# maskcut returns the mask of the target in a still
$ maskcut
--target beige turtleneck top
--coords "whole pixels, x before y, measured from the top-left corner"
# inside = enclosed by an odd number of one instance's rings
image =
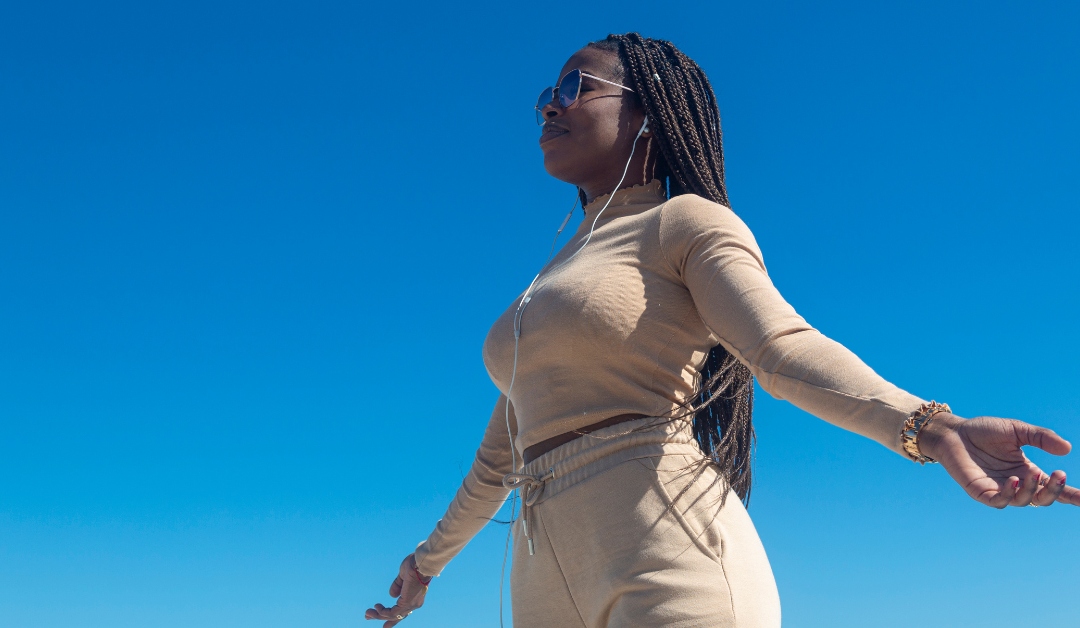
[[[773,286],[751,231],[729,208],[690,194],[665,200],[659,180],[617,192],[600,216],[588,246],[581,248],[607,196],[589,203],[579,230],[543,270],[521,318],[516,373],[510,400],[509,415],[517,466],[525,447],[625,412],[659,417],[675,409],[693,393],[698,373],[710,349],[719,343],[750,369],[764,390],[836,425],[868,437],[904,456],[900,440],[902,424],[924,401],[888,383],[843,346],[823,336],[796,313]],[[514,365],[513,321],[521,294],[494,323],[484,344],[483,357],[489,374],[501,392],[472,467],[444,517],[415,553],[419,570],[436,575],[497,512],[508,494],[501,477],[513,470],[505,404]]]

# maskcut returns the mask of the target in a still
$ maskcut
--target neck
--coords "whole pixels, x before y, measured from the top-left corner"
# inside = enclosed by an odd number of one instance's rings
[[[606,209],[607,215],[622,215],[624,206],[653,205],[664,202],[666,198],[666,193],[661,182],[655,179],[648,183],[621,187],[617,192],[597,196],[583,208],[587,219],[595,218],[598,213]]]

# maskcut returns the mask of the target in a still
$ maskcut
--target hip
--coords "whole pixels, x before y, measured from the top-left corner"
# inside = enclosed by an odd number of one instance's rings
[[[779,626],[779,600],[768,559],[745,508],[700,450],[687,421],[643,417],[607,427],[564,444],[527,463],[520,474],[507,475],[507,483],[522,489],[521,523],[514,528],[515,543],[513,572],[515,626],[582,625],[591,628],[617,626]],[[573,615],[555,620],[556,608],[573,607]]]

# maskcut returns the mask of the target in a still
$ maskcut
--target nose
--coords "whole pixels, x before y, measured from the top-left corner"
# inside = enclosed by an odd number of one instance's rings
[[[543,106],[540,111],[545,121],[548,120],[553,119],[558,116],[563,114],[565,110],[561,105],[556,104],[557,100],[554,98],[550,102]]]

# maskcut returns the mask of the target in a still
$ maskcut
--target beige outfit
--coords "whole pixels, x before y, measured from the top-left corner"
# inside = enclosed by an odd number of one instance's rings
[[[589,203],[580,229],[545,268],[521,319],[516,373],[508,413],[505,405],[514,363],[513,320],[522,294],[493,325],[484,344],[484,365],[503,394],[497,403],[471,470],[442,520],[415,554],[420,571],[436,575],[499,509],[508,493],[501,480],[513,470],[507,413],[518,467],[523,449],[549,438],[625,413],[666,417],[694,391],[697,374],[711,348],[719,343],[751,370],[764,390],[832,423],[873,439],[903,456],[899,435],[905,418],[924,402],[885,381],[849,351],[812,328],[785,302],[770,280],[752,233],[730,209],[691,194],[665,200],[658,181],[617,192],[597,223],[590,242],[581,249],[606,196]],[[747,519],[735,536],[743,547],[705,545],[725,566],[731,561],[760,561],[747,573],[766,574],[769,566]],[[520,543],[514,549],[515,608],[527,589],[542,588],[535,565],[545,541],[536,536],[537,555],[522,558]],[[637,504],[629,501],[608,510],[597,524],[615,529],[637,516]],[[611,609],[580,617],[589,627],[623,626]],[[625,472],[612,468],[563,494],[586,492]],[[737,499],[729,499],[717,521],[735,522],[746,516]],[[752,593],[728,579],[732,599]],[[556,507],[550,491],[544,490],[550,510],[567,513],[572,507]],[[563,457],[584,438],[549,452]],[[684,625],[773,625],[771,623],[733,623],[689,623]],[[676,589],[661,587],[661,597],[682,596]],[[549,531],[558,525],[547,514],[542,525]],[[723,539],[723,532],[712,530],[701,538]],[[529,620],[515,616],[516,625],[563,625],[520,623]],[[732,609],[753,604],[735,600]],[[688,455],[685,442],[676,457]],[[605,535],[592,540],[603,548]],[[649,535],[641,543],[660,542]],[[660,457],[648,464],[665,466]],[[754,540],[745,542],[746,529]]]
[[[654,627],[676,628],[733,627],[776,628],[780,626],[780,601],[767,557],[750,518],[736,495],[724,486],[713,466],[701,466],[702,454],[686,422],[662,423],[656,419],[641,419],[605,428],[553,450],[528,464],[522,473],[532,478],[530,484],[522,487],[523,519],[528,519],[528,536],[522,525],[514,525],[515,542],[511,583],[514,628],[551,628]],[[533,542],[536,554],[530,555],[527,535]],[[724,508],[719,507],[723,492],[728,493]],[[683,487],[689,489],[675,501]]]

